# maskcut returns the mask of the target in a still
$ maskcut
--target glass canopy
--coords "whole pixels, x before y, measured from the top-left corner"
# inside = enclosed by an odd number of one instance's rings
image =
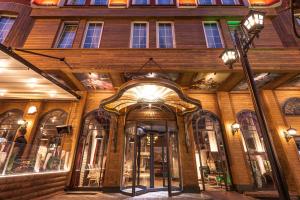
[[[153,103],[161,103],[170,106],[176,110],[176,112],[184,114],[190,112],[196,111],[201,107],[200,102],[196,100],[186,96],[178,85],[173,82],[166,80],[159,79],[145,78],[146,79],[133,80],[126,83],[120,88],[116,95],[102,101],[101,106],[108,111],[118,113],[118,114],[127,107],[132,105],[141,103],[143,104],[148,103],[149,105]]]

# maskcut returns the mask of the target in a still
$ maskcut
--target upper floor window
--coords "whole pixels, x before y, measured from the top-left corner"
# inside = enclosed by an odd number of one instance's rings
[[[73,42],[75,38],[76,33],[78,25],[73,23],[65,23],[63,26],[61,33],[56,46],[58,48],[72,48]]]
[[[148,23],[144,22],[137,22],[132,24],[131,37],[131,48],[147,48],[148,46]]]
[[[173,3],[173,0],[156,0],[156,5],[173,5],[174,1]]]
[[[102,35],[103,23],[101,22],[89,22],[87,25],[85,33],[84,41],[82,47],[85,48],[99,48],[100,44],[101,36]]]
[[[148,5],[149,4],[149,0],[132,0],[132,4],[135,5]]]
[[[235,43],[234,34],[236,30],[239,31],[240,31],[239,26],[240,28],[240,21],[228,21],[227,23],[231,37],[231,38],[233,42],[234,43]]]
[[[237,4],[236,0],[222,0],[222,4],[225,5],[233,5]]]
[[[209,48],[223,48],[223,45],[220,32],[219,27],[217,22],[204,22],[203,27],[204,25],[204,30],[207,46]]]
[[[157,26],[157,34],[158,42],[157,47],[160,48],[173,48],[175,47],[174,34],[174,28],[173,23],[163,23],[159,22]]]
[[[13,25],[15,21],[15,17],[4,16],[0,16],[0,40],[1,44],[5,40]]]
[[[198,4],[201,5],[211,5],[215,4],[214,0],[198,0]]]
[[[91,4],[94,5],[107,5],[108,3],[108,1],[106,0],[91,0]]]
[[[67,5],[84,5],[85,4],[85,0],[68,0]]]

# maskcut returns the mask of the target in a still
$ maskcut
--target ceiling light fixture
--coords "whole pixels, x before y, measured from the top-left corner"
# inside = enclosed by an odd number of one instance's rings
[[[5,89],[0,89],[0,96],[4,96],[7,92],[7,90]]]
[[[169,89],[164,87],[162,87],[155,85],[141,85],[143,86],[138,86],[134,88],[134,91],[136,96],[139,101],[150,102],[156,102],[162,99],[166,91],[169,91]]]
[[[0,59],[0,68],[4,68],[8,67],[9,63],[9,60],[7,58],[4,58]]]
[[[34,88],[35,87],[37,83],[37,79],[36,78],[32,78],[28,80],[28,85],[30,88]]]
[[[55,97],[57,94],[57,92],[53,90],[49,92],[49,96],[51,97]]]

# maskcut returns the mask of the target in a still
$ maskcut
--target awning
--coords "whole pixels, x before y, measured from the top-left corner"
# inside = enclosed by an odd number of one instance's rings
[[[80,99],[80,95],[79,95],[74,91],[67,86],[59,82],[23,58],[15,53],[9,48],[1,44],[0,45],[0,99],[26,99],[67,100],[75,100]]]
[[[125,108],[136,104],[164,104],[173,108],[176,112],[180,114],[184,114],[196,111],[201,108],[201,104],[198,100],[191,98],[185,95],[180,87],[176,83],[166,80],[162,79],[150,78],[144,78],[132,80],[124,84],[120,88],[118,92],[113,96],[107,99],[105,99],[101,102],[100,106],[109,112],[113,112],[119,114],[123,111],[125,111]]]

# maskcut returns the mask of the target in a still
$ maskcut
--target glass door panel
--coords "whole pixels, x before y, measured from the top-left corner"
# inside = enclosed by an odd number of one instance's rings
[[[124,155],[123,172],[122,181],[121,190],[126,193],[132,193],[133,179],[133,167],[134,153],[135,140],[136,124],[134,123],[128,123],[125,130],[125,148]]]
[[[146,134],[144,134],[139,136],[138,135],[137,148],[137,162],[136,181],[137,179],[136,187],[141,189],[144,190],[145,190],[150,187],[150,145],[148,142],[148,138]]]

